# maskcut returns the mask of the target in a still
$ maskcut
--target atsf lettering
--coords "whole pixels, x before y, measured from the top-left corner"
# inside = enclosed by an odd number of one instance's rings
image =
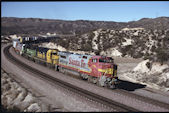
[[[85,67],[86,63],[85,64],[83,58],[81,61],[81,67]]]

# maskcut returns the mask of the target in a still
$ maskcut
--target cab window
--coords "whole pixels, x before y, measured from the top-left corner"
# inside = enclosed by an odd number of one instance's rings
[[[114,60],[112,58],[106,59],[103,58],[99,59],[99,62],[104,63],[114,63]]]
[[[87,59],[87,56],[83,56],[84,59]]]
[[[57,53],[52,53],[52,55],[57,55]]]
[[[66,56],[61,56],[63,55],[59,56],[64,59],[66,59]]]
[[[114,59],[110,58],[109,61],[109,63],[114,63]]]
[[[97,59],[92,59],[92,62],[96,63],[97,61]]]
[[[99,59],[99,63],[100,62],[106,63],[106,59]]]

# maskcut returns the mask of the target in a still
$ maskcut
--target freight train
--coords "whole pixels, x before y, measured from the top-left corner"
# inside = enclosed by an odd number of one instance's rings
[[[90,82],[92,82],[100,86],[104,86],[112,88],[115,88],[116,84],[118,84],[117,67],[117,66],[114,62],[113,58],[104,56],[94,55],[87,55],[71,53],[72,52],[59,51],[56,49],[51,49],[42,47],[34,46],[31,44],[24,44],[17,40],[13,40],[13,47],[18,54],[25,56],[35,62],[44,64],[48,67],[53,68],[57,71],[59,71],[63,73],[71,73],[89,81]]]

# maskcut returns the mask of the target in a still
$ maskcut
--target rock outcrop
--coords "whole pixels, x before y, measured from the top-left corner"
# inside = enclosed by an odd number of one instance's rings
[[[18,83],[13,79],[2,69],[1,70],[1,103],[3,107],[6,111],[5,112],[38,112],[49,112],[50,110],[50,106],[42,101],[38,98],[31,92],[29,91]]]

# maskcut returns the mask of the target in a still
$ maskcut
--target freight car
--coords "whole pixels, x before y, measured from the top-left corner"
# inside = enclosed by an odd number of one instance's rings
[[[20,43],[27,44],[33,44],[46,42],[50,42],[51,40],[55,40],[60,38],[56,36],[54,37],[44,37],[40,36],[36,37],[37,36],[32,36],[30,37],[20,37],[19,39]]]
[[[14,50],[15,49],[17,44],[19,41],[19,39],[13,39],[13,43],[12,41],[13,45]]]
[[[13,48],[15,49],[16,53],[22,55],[23,53],[25,44],[20,43],[18,39],[14,39],[16,40],[13,40]]]
[[[19,39],[20,43],[27,44],[35,41],[38,40],[38,37],[20,37]]]

